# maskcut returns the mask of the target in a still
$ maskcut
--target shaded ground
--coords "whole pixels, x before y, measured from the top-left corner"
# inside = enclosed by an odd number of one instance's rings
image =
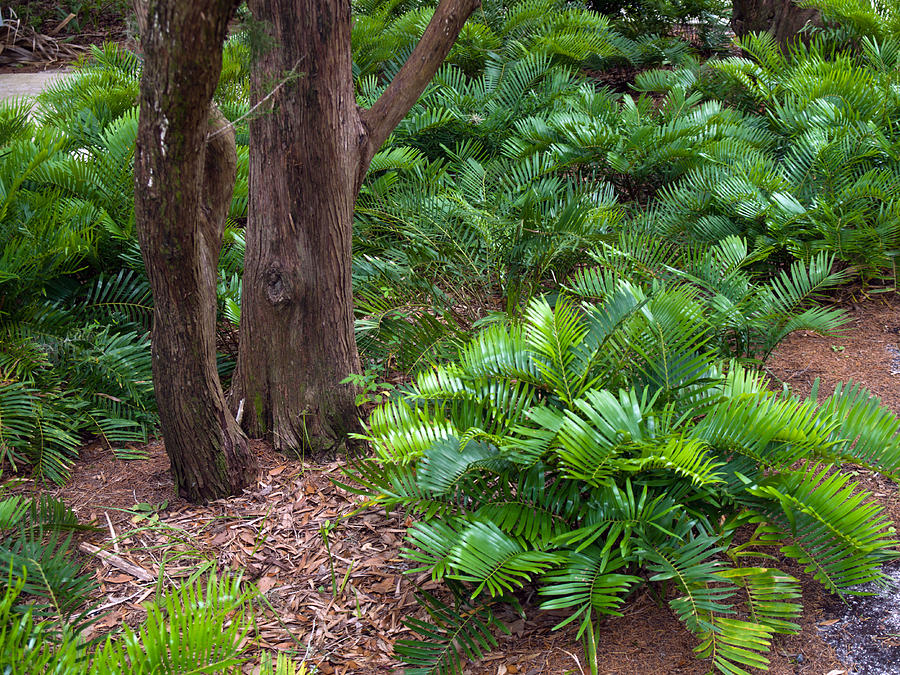
[[[259,623],[258,640],[261,647],[289,651],[319,666],[319,673],[345,675],[399,672],[399,664],[391,657],[394,640],[409,636],[401,620],[417,610],[413,592],[417,583],[430,589],[427,577],[403,574],[410,566],[398,555],[405,523],[402,515],[367,511],[341,521],[358,505],[357,497],[335,486],[328,478],[340,479],[339,463],[311,464],[277,455],[262,443],[254,445],[265,471],[257,488],[241,497],[197,507],[175,497],[162,444],[147,445],[147,460],[124,462],[98,446],[85,449],[68,485],[56,491],[86,520],[95,520],[101,529],[85,539],[147,571],[147,582],[111,563],[85,558],[98,581],[101,612],[109,612],[96,627],[101,632],[143,617],[142,602],[152,595],[158,574],[172,583],[187,577],[203,562],[213,560],[221,568],[241,571],[261,589],[271,604]],[[896,634],[900,627],[875,616],[872,604],[844,606],[789,563],[783,569],[804,581],[804,611],[800,635],[777,638],[770,671],[776,675],[858,673],[872,675],[900,672]],[[849,303],[854,323],[840,339],[795,334],[768,364],[771,375],[804,393],[818,375],[823,396],[841,379],[858,378],[898,410],[900,402],[892,367],[900,323],[900,302],[882,298]],[[599,661],[603,673],[644,675],[667,674],[701,675],[709,669],[691,653],[696,642],[668,610],[643,590],[628,604],[625,617],[607,620],[601,628]],[[465,669],[469,675],[587,673],[587,667],[573,630],[551,631],[562,616],[538,612],[526,592],[522,597],[528,616],[525,621],[511,612],[503,617],[511,632],[486,659]],[[895,484],[862,470],[858,480],[884,503],[893,519],[900,519],[900,500]],[[848,634],[869,653],[884,652],[875,666],[841,639]],[[334,525],[329,534],[330,557],[321,532],[327,521]],[[838,645],[837,654],[823,637]]]

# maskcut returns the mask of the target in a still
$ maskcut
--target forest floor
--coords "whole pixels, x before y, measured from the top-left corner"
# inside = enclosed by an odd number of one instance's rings
[[[400,672],[391,652],[394,640],[411,637],[401,620],[416,612],[415,588],[436,589],[426,576],[403,574],[411,566],[398,554],[408,519],[405,514],[370,510],[355,513],[361,499],[333,483],[343,479],[340,460],[305,461],[276,454],[265,443],[254,443],[264,471],[257,486],[242,496],[197,507],[175,497],[163,444],[156,442],[134,450],[145,453],[146,459],[122,461],[100,446],[84,448],[69,483],[53,492],[74,508],[83,521],[95,521],[100,529],[83,537],[81,551],[92,544],[113,555],[103,560],[85,554],[84,563],[97,580],[100,619],[92,629],[102,633],[143,618],[143,601],[153,598],[159,577],[165,584],[183,580],[202,568],[238,571],[257,585],[271,606],[261,610],[257,638],[260,648],[289,651],[317,666],[319,673],[345,675]],[[776,638],[770,669],[772,674],[877,675],[900,672],[900,599],[866,598],[845,606],[787,560],[781,568],[802,580],[804,612],[800,634]],[[830,393],[836,383],[852,378],[868,387],[896,412],[900,412],[900,296],[884,295],[843,300],[852,320],[842,335],[828,338],[799,332],[786,341],[767,364],[774,388],[785,382],[797,393],[806,395],[816,377],[821,379],[820,396]],[[710,667],[691,653],[697,642],[667,609],[644,589],[627,604],[624,617],[604,620],[600,633],[600,672],[638,675],[706,673]],[[564,615],[538,611],[528,590],[521,595],[527,619],[510,612],[502,617],[510,631],[482,662],[465,667],[468,675],[585,674],[588,668],[573,629],[551,630]],[[900,495],[896,484],[860,468],[857,480],[883,504],[890,519],[900,522]],[[328,536],[330,555],[322,537]]]

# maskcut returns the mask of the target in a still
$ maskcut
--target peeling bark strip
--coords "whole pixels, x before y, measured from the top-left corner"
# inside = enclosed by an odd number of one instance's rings
[[[228,23],[238,2],[234,0],[150,0],[139,24],[145,27],[142,43],[145,56],[140,95],[140,113],[135,163],[135,213],[142,254],[153,291],[155,308],[152,335],[153,378],[163,437],[178,494],[194,502],[234,495],[255,479],[256,462],[240,429],[229,412],[217,374],[215,353],[216,269],[228,209],[234,188],[236,160],[234,136],[223,116],[210,104],[221,71],[221,51]]]
[[[231,400],[233,408],[245,400],[244,428],[254,436],[269,436],[280,450],[314,450],[336,446],[358,427],[354,388],[338,382],[361,369],[355,341],[351,279],[352,229],[354,203],[372,157],[417,100],[445,58],[469,15],[480,5],[479,0],[442,0],[415,51],[373,107],[361,112],[353,91],[350,2],[346,0],[249,0],[250,9],[272,38],[273,46],[255,61],[251,81],[253,106],[268,98],[263,113],[250,122],[250,206],[247,226],[239,354]],[[297,70],[300,76],[285,81],[285,74]]]

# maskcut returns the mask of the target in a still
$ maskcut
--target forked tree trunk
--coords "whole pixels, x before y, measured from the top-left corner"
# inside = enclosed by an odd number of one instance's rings
[[[413,55],[372,109],[361,111],[356,104],[352,75],[350,3],[346,0],[249,0],[250,9],[270,34],[273,45],[256,59],[251,80],[253,102],[262,102],[250,124],[250,212],[247,226],[239,355],[230,404],[235,411],[243,400],[245,429],[254,436],[269,436],[279,450],[315,450],[339,444],[358,425],[354,388],[339,381],[360,369],[355,340],[351,280],[352,223],[355,200],[372,156],[415,102],[447,54],[466,19],[478,5],[478,0],[443,0]]]
[[[228,22],[237,4],[234,0],[150,0],[142,43],[144,57],[135,171],[135,212],[141,248],[154,296],[152,355],[154,384],[164,440],[178,494],[192,501],[203,501],[235,494],[254,480],[256,464],[245,437],[227,407],[217,373],[215,351],[216,271],[226,215],[235,182],[236,157],[233,130],[210,104],[221,71],[221,50]]]
[[[820,14],[817,9],[807,9],[798,7],[790,0],[734,0],[731,26],[736,36],[741,37],[752,32],[770,32],[781,45],[787,45],[802,38],[800,31],[808,22],[821,25]]]

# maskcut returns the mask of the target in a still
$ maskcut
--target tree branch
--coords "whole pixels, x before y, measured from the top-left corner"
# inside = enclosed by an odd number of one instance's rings
[[[367,133],[360,162],[359,183],[364,175],[372,158],[393,130],[411,109],[448,54],[466,20],[481,4],[481,0],[441,0],[421,39],[408,59],[387,88],[371,108],[361,111],[361,119]]]

